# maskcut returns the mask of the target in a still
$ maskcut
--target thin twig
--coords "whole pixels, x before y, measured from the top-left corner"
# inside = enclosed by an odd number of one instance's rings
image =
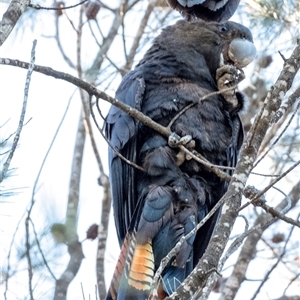
[[[254,300],[258,294],[259,294],[260,290],[265,283],[268,279],[270,275],[277,266],[282,259],[285,254],[286,248],[288,244],[288,242],[290,238],[295,227],[292,227],[289,233],[289,235],[287,239],[281,254],[278,258],[276,262],[271,268],[265,275],[264,279],[261,282],[259,286],[250,300]]]
[[[59,18],[56,14],[55,17],[55,39],[57,43],[58,48],[60,51],[63,57],[66,62],[71,68],[75,69],[75,66],[71,60],[66,54],[61,44],[60,37],[59,22]]]
[[[30,297],[30,300],[34,300],[33,293],[32,279],[33,277],[33,268],[30,253],[31,246],[30,243],[29,222],[30,216],[30,212],[28,211],[27,217],[25,220],[25,227],[26,231],[25,238],[25,244],[26,250],[25,254],[27,259],[28,267],[28,285]]]
[[[56,279],[48,264],[40,245],[39,240],[37,233],[35,229],[35,226],[31,218],[29,220],[32,226],[35,237],[35,238],[37,245],[38,248],[43,260],[44,264],[48,270],[51,276],[55,281]]]
[[[221,94],[224,92],[233,90],[238,86],[235,86],[228,88],[220,90],[220,91],[211,92],[203,96],[195,103],[191,103],[189,104],[185,107],[176,115],[173,118],[168,125],[167,128],[171,130],[171,128],[175,121],[184,113],[189,109],[196,105],[196,104],[213,96]]]
[[[18,132],[14,132],[12,133],[6,138],[4,140],[0,140],[0,143],[2,146],[6,144],[11,137],[17,133]],[[24,128],[32,119],[32,117],[31,119],[30,117],[28,121],[24,123],[22,127]],[[10,152],[11,150],[10,148],[10,150],[0,153],[0,157],[2,155],[4,155]],[[2,127],[1,125],[0,128]]]
[[[140,3],[140,0],[136,0],[134,1],[129,5],[127,5],[126,10],[126,12],[130,11],[139,1]]]
[[[300,159],[299,161],[292,165],[290,168],[275,179],[267,186],[261,191],[254,196],[254,197],[250,199],[250,201],[246,203],[242,206],[240,207],[239,211],[243,210],[246,207],[252,203],[256,201],[265,193],[271,188],[280,180],[283,178],[290,172],[300,164]]]
[[[160,265],[156,272],[152,282],[151,290],[154,291],[157,289],[156,286],[157,285],[162,273],[166,266],[172,258],[173,257],[177,254],[182,244],[199,230],[213,215],[219,208],[224,203],[225,199],[223,196],[216,204],[212,209],[197,225],[197,226],[186,235],[181,238],[177,243],[162,260],[161,259]]]
[[[126,63],[124,67],[125,70],[130,70],[132,66],[135,55],[140,44],[141,39],[145,31],[145,29],[148,24],[148,22],[153,11],[159,0],[154,0],[156,1],[149,1],[149,3],[142,18],[141,17],[141,22],[138,27],[138,30],[135,37],[128,55],[125,55],[126,59]],[[126,49],[125,45],[124,46]]]
[[[97,290],[97,285],[95,285],[95,300],[98,300],[98,290],[97,292],[98,288]]]
[[[45,7],[41,6],[38,4],[31,4],[31,2],[28,6],[35,9],[40,10],[40,9],[45,10],[62,10],[71,9],[81,5],[90,0],[84,0],[74,5],[70,6],[54,7]]]
[[[300,222],[286,216],[285,214],[288,210],[290,207],[291,199],[282,191],[274,186],[272,188],[276,189],[277,190],[284,195],[288,203],[284,210],[283,209],[280,213],[278,210],[271,207],[266,204],[264,199],[257,198],[259,199],[255,200],[260,202],[256,205],[262,208],[267,212],[271,214],[274,217],[276,217],[286,222],[296,226],[300,228]],[[259,193],[260,192],[253,187],[249,186],[245,188],[244,193],[245,196],[252,199],[256,197]],[[239,210],[240,211],[251,203],[252,202],[248,202],[247,205],[242,206]]]
[[[68,14],[65,10],[64,14],[69,22],[74,31],[78,34],[77,30],[71,18],[69,18]],[[80,7],[80,12],[82,9],[82,7]]]
[[[97,19],[93,20],[95,21],[97,29],[98,29],[100,34],[102,38],[103,39],[104,39],[104,35],[99,25],[99,23]],[[89,22],[90,24],[90,21]]]
[[[83,286],[82,282],[80,283],[81,287],[81,288],[83,300],[85,300],[85,298]]]
[[[293,119],[296,114],[297,110],[299,109],[300,103],[300,102],[299,102],[296,108],[290,118],[286,125],[282,131],[275,140],[265,153],[264,153],[254,165],[253,168],[255,168],[267,155],[273,148],[281,138],[288,128],[291,123]],[[261,147],[264,148],[264,146]]]
[[[103,38],[102,45],[102,47],[100,48],[92,65],[86,73],[86,78],[87,78],[89,82],[93,82],[96,80],[99,70],[100,70],[105,57],[105,56],[110,48],[111,45],[118,32],[121,22],[120,10],[118,8],[114,13],[114,19],[110,29],[109,32],[105,38]]]
[[[103,132],[102,128],[100,127],[93,111],[91,100],[91,97],[90,100],[90,109],[92,117],[97,128],[103,138],[115,153],[115,154],[123,160],[128,164],[139,170],[143,172],[146,172],[146,170],[140,166],[131,161],[126,158],[112,145]],[[104,119],[104,116],[103,118],[98,102],[99,104],[99,99],[97,99],[96,104],[98,111],[100,116]]]
[[[260,225],[260,227],[254,228],[253,226],[253,228],[249,230],[249,225],[248,221],[245,216],[241,215],[238,215],[238,217],[242,217],[244,219],[245,223],[245,228],[244,233],[237,238],[235,240],[230,246],[222,258],[219,263],[218,269],[221,270],[222,270],[223,267],[228,258],[240,247],[244,239],[250,234],[258,229],[264,225]]]
[[[280,219],[299,228],[300,228],[300,222],[291,218],[290,218],[286,216],[282,213],[279,212],[273,208],[269,206],[264,203],[263,202],[260,206],[267,212],[271,214],[271,215]]]
[[[282,105],[281,106],[275,114],[274,118],[273,118],[272,122],[277,123],[288,110],[293,106],[296,101],[300,99],[300,87],[298,87],[289,97],[287,101]],[[299,107],[299,103],[296,109],[296,111]]]
[[[12,247],[18,230],[21,222],[26,213],[26,211],[25,211],[20,219],[16,225],[16,228],[12,236],[12,239],[9,248],[7,258],[7,271],[4,273],[6,274],[5,279],[5,287],[4,296],[5,300],[8,300],[7,296],[8,288],[8,281],[10,276],[9,271],[10,273],[10,259],[12,251]]]
[[[228,182],[230,181],[231,177],[231,176],[224,172],[219,169],[219,167],[211,163],[199,153],[198,153],[195,151],[192,152],[182,145],[178,145],[179,149],[181,150],[191,157],[196,161],[200,163],[206,167],[218,176]],[[230,168],[228,167],[224,167],[224,169]]]
[[[267,104],[268,103],[264,102],[262,107],[261,108],[261,109],[257,115],[255,119],[255,121],[251,128],[252,128],[251,132],[248,134],[251,134],[249,138],[247,140],[247,145],[249,148],[252,144],[255,136],[257,132],[258,126],[259,128],[260,121],[266,108]]]
[[[27,218],[25,219],[26,239],[25,245],[26,247],[26,255],[28,266],[28,285],[30,297],[30,300],[34,300],[33,293],[33,288],[32,284],[33,272],[32,263],[30,254],[30,250],[31,246],[30,243],[29,222],[31,209],[29,209],[27,214]],[[31,61],[30,66],[29,66],[27,75],[24,93],[24,98],[25,108],[22,112],[22,116],[20,120],[19,127],[23,127],[22,126],[24,119],[26,109],[26,105],[28,96],[28,92],[30,84],[31,79],[31,75],[33,71],[35,59],[35,50],[37,42],[38,41],[34,40],[31,52]]]
[[[277,177],[281,175],[275,174],[274,175],[268,174],[264,174],[253,172],[251,172],[251,174],[259,176],[268,177]]]
[[[125,56],[126,62],[127,60],[127,51],[126,47],[125,30],[124,18],[125,16],[125,5],[127,6],[128,1],[127,0],[125,4],[125,1],[123,0],[121,2],[120,9],[121,21],[122,37],[123,52]]]
[[[10,152],[4,164],[0,173],[0,183],[2,182],[5,177],[17,146],[23,126],[26,112],[28,98],[28,94],[30,85],[31,77],[33,71],[35,59],[35,50],[37,42],[37,40],[34,40],[31,52],[31,62],[29,66],[26,78],[26,80],[24,92],[24,97],[19,123],[13,142]]]
[[[299,271],[296,275],[295,273],[295,275],[291,280],[285,289],[283,293],[283,295],[285,295],[288,289],[293,283],[295,281],[299,279],[300,273]]]

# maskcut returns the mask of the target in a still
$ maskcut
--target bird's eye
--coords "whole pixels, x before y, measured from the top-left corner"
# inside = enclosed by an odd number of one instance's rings
[[[219,30],[223,32],[227,32],[228,31],[227,27],[223,24],[219,26]]]

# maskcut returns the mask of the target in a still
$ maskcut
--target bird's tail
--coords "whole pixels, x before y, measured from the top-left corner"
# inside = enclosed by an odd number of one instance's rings
[[[152,245],[151,241],[145,244],[137,244],[135,236],[135,232],[131,234],[127,233],[123,243],[121,251],[113,276],[109,289],[106,300],[143,300],[148,299],[154,274],[154,259]]]

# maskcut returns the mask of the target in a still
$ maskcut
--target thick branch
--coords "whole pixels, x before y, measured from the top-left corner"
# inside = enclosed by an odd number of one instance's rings
[[[13,29],[21,15],[23,14],[29,4],[30,0],[12,0],[7,10],[3,15],[3,17],[0,23],[0,47],[3,44]]]
[[[66,295],[67,291],[69,285],[76,275],[80,267],[81,262],[84,257],[81,244],[78,240],[77,231],[77,218],[79,198],[79,191],[81,174],[81,170],[84,146],[86,136],[82,117],[80,117],[77,133],[76,139],[76,143],[74,149],[70,183],[69,189],[69,193],[66,217],[66,242],[68,247],[68,251],[70,255],[70,259],[69,263],[67,267],[61,276],[59,280],[56,281],[56,284],[54,296],[54,300],[62,300],[66,299]]]
[[[108,225],[111,206],[110,185],[108,177],[102,172],[98,180],[100,185],[103,186],[104,192],[102,204],[101,220],[101,224],[98,233],[98,239],[97,258],[96,269],[98,288],[100,299],[105,299],[106,294],[106,290],[104,274],[104,258],[106,247],[107,236],[108,230]]]
[[[81,244],[79,241],[75,241],[68,245],[68,251],[70,256],[70,260],[68,265],[61,277],[56,282],[55,294],[53,299],[56,300],[60,299],[58,300],[66,299],[66,295],[68,287],[70,283],[73,279],[77,273],[81,264],[82,260],[84,257]]]

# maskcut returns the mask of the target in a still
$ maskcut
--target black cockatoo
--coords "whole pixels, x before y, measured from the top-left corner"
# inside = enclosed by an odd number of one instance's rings
[[[167,0],[167,1],[171,7],[179,11],[184,16],[188,19],[198,18],[208,22],[221,22],[228,21],[236,10],[239,4],[240,0]]]
[[[165,28],[133,71],[129,72],[123,79],[116,93],[116,99],[139,110],[163,126],[167,126],[172,121],[171,131],[181,138],[176,140],[173,135],[168,139],[112,105],[106,119],[106,135],[115,150],[131,161],[143,168],[142,172],[122,159],[110,148],[109,153],[110,175],[115,222],[119,241],[122,248],[108,294],[106,299],[147,299],[154,274],[164,256],[173,248],[180,238],[188,233],[201,221],[227,190],[227,183],[209,170],[180,151],[176,145],[181,143],[191,150],[201,153],[207,160],[216,165],[234,167],[243,139],[243,129],[238,113],[243,107],[243,96],[239,92],[228,90],[222,94],[214,94],[202,100],[203,96],[234,85],[240,79],[241,69],[253,60],[255,53],[251,32],[245,27],[232,21],[221,24],[198,21],[189,22],[182,20],[173,25]],[[217,212],[199,231],[184,242],[177,254],[167,266],[162,274],[162,283],[159,289],[159,298],[163,299],[165,295],[171,294],[190,273],[203,254],[208,244],[218,217]],[[194,104],[180,113],[189,104]]]

